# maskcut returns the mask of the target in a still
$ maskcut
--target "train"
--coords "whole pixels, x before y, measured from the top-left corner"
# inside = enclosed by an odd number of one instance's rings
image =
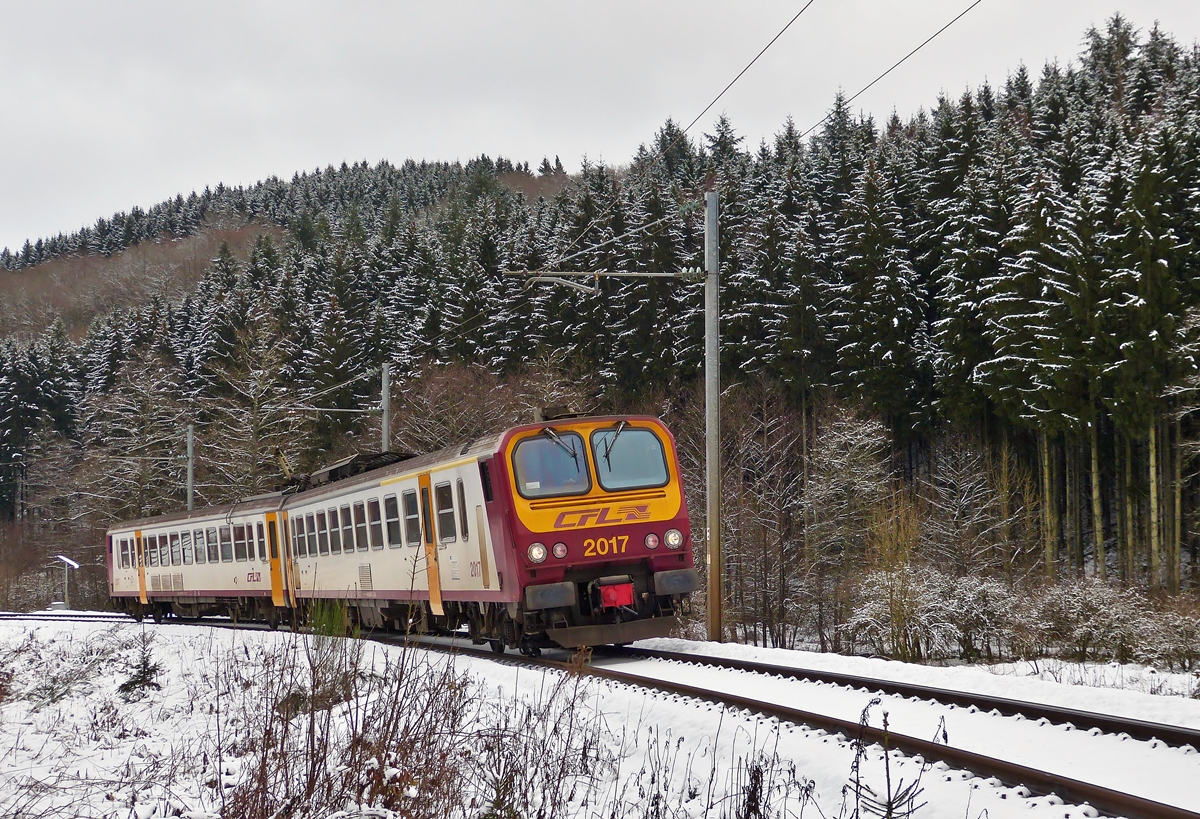
[[[121,522],[105,533],[109,593],[116,607],[140,619],[224,617],[298,627],[322,600],[344,606],[348,625],[418,634],[468,632],[473,643],[535,655],[545,648],[622,644],[671,633],[699,585],[675,439],[661,420],[648,416],[581,416],[540,412],[535,423],[517,426],[437,452],[414,456],[386,453],[361,454],[320,469],[285,489],[207,508]]]

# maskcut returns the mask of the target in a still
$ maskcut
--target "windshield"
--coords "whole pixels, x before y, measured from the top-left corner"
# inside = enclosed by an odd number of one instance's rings
[[[591,486],[582,438],[579,434],[571,432],[557,433],[548,428],[539,435],[521,440],[517,445],[513,454],[514,471],[518,490],[524,498],[537,498],[588,493]]]
[[[669,480],[664,450],[661,441],[651,430],[630,427],[623,421],[617,427],[593,432],[590,440],[600,485],[608,491],[657,487],[666,485]]]

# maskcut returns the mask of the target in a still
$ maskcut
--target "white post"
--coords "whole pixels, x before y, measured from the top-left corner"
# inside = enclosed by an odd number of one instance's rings
[[[719,293],[718,204],[718,195],[715,191],[706,193],[705,246],[705,372],[707,575],[708,612],[707,627],[709,640],[721,642],[723,638],[722,598],[723,594],[723,565],[721,549],[720,380]]]
[[[64,603],[67,609],[70,609],[69,600],[69,565],[64,562]]]
[[[194,510],[194,424],[187,424],[186,443],[187,475],[187,508],[189,512]]]
[[[385,453],[390,451],[390,364],[385,361],[382,365],[382,380],[381,397],[382,419],[381,425],[382,445],[381,451]]]

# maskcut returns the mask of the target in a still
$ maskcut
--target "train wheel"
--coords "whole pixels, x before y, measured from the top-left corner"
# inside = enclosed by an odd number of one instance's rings
[[[487,640],[493,653],[500,655],[505,654],[505,646],[503,640],[497,639]]]
[[[532,658],[537,658],[541,656],[541,648],[528,642],[522,642],[520,649],[521,653],[526,656]]]
[[[155,624],[162,624],[164,619],[164,613],[161,605],[155,603],[152,608],[152,617]]]

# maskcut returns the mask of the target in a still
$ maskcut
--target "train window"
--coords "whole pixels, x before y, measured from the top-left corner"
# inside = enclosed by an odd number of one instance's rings
[[[191,531],[185,531],[180,534],[180,541],[183,565],[191,565],[193,562],[193,555],[191,537]]]
[[[268,522],[268,532],[270,552],[270,558],[273,560],[279,560],[279,555],[278,539],[277,530],[277,524],[274,520]]]
[[[135,537],[133,543],[135,554],[135,559],[134,568],[142,568],[144,564],[144,540],[139,537]]]
[[[431,507],[429,489],[426,487],[421,487],[421,508],[422,526],[424,534],[424,540],[426,544],[432,544],[434,541],[431,513]]]
[[[457,493],[459,509],[459,517],[461,537],[465,541],[469,541],[469,535],[467,509],[465,494],[465,488],[463,480],[461,478],[457,480]]]
[[[493,502],[493,488],[490,473],[490,462],[486,461],[479,461],[479,469],[485,502]]]
[[[450,482],[437,484],[434,488],[434,495],[437,511],[437,527],[441,542],[447,542],[456,540],[455,515],[453,503],[453,494]]]
[[[308,556],[313,559],[318,555],[317,544],[317,535],[313,513],[305,516]]]
[[[259,522],[256,526],[259,559],[263,562],[267,562],[267,548],[263,523]]]
[[[182,564],[180,538],[179,533],[175,532],[170,534],[170,557],[172,566],[178,566]]]
[[[158,536],[159,552],[159,566],[170,566],[170,550],[168,538],[166,534],[162,534]]]
[[[218,544],[218,534],[216,528],[209,528],[205,530],[207,547],[207,557],[208,563],[215,563],[219,561]]]
[[[513,451],[514,474],[518,491],[524,498],[538,498],[585,494],[591,489],[591,483],[582,436],[573,432],[558,433],[547,427],[541,434],[520,440]]]
[[[204,534],[202,529],[193,530],[192,537],[194,548],[194,561],[197,565],[205,563],[205,557]]]
[[[354,531],[350,508],[348,504],[341,507],[340,513],[342,532],[342,539],[344,551],[348,554],[354,552]]]
[[[231,530],[229,526],[223,526],[219,528],[220,548],[220,557],[222,562],[230,562],[234,560],[233,543],[231,535]]]
[[[388,546],[395,547],[401,546],[402,542],[399,508],[397,495],[388,495],[383,498],[387,533]]]
[[[329,555],[329,542],[327,520],[325,511],[318,511],[315,515],[317,529],[319,552],[322,555]]]
[[[158,551],[158,543],[157,536],[147,536],[144,540],[147,557],[147,563],[149,567],[157,567],[159,554]]]
[[[247,548],[247,537],[246,526],[239,524],[233,526],[233,535],[235,559],[240,562],[246,561],[248,557]]]
[[[416,490],[410,490],[403,493],[404,524],[406,541],[409,546],[419,545],[421,540],[421,533]]]
[[[383,549],[383,532],[380,509],[380,505],[378,499],[372,498],[367,501],[367,505],[370,528],[370,544],[372,549]]]
[[[341,536],[339,518],[339,514],[337,508],[330,508],[327,513],[328,519],[330,550],[332,554],[341,554]]]
[[[357,546],[359,551],[365,551],[369,548],[367,534],[367,526],[365,508],[363,502],[355,503],[353,509]]]
[[[124,569],[129,568],[129,560],[128,539],[121,539],[119,542],[119,561],[120,568]]]
[[[294,554],[298,557],[307,557],[307,544],[304,527],[304,519],[302,515],[296,515],[292,520],[292,528],[294,543]]]
[[[592,453],[600,484],[605,490],[614,491],[649,488],[665,486],[669,478],[664,449],[661,441],[655,433],[648,429],[630,427],[626,422],[622,421],[612,428],[594,431],[591,436]]]

